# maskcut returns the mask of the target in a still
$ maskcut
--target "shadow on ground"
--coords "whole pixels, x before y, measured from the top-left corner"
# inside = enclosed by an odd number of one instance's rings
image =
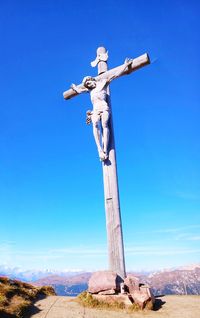
[[[160,296],[155,296],[155,301],[153,311],[157,311],[162,308],[162,307],[166,302],[159,298],[161,298],[165,296],[163,295],[158,295]]]
[[[17,317],[11,314],[6,313],[0,310],[0,317],[3,318],[14,318]]]
[[[39,310],[36,306],[32,305],[26,310],[26,312],[22,315],[24,316],[19,316],[25,318],[30,318],[32,315],[37,313],[41,311],[42,310]],[[6,313],[0,310],[0,318],[14,318],[19,317],[14,314],[12,314]]]
[[[29,307],[26,311],[23,316],[23,318],[28,318],[32,317],[32,315],[36,314],[42,311],[39,309],[34,305],[33,305]]]
[[[23,313],[23,318],[28,318],[32,317],[32,315],[36,314],[42,311],[43,310],[41,310],[37,307],[35,306],[35,302],[39,301],[40,300],[44,299],[48,296],[44,295],[42,295],[38,297],[37,298],[33,304],[27,308],[24,314]],[[3,316],[2,318],[4,318]],[[7,318],[6,316],[5,318]],[[0,317],[1,318],[1,315]]]

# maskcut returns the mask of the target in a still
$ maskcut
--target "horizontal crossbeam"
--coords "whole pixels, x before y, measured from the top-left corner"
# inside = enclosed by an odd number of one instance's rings
[[[147,53],[144,54],[134,59],[133,60],[129,67],[125,69],[123,73],[119,76],[127,75],[135,71],[140,68],[144,67],[146,65],[150,64],[150,59]],[[119,66],[109,70],[102,74],[95,77],[95,80],[98,81],[102,79],[110,78],[113,75],[119,72],[119,70],[124,66],[122,65]],[[66,99],[66,100],[76,96],[80,94],[76,92],[76,91],[71,88],[70,89],[64,92],[63,95],[64,99]],[[84,88],[83,84],[79,84],[81,85],[78,85],[78,88]]]

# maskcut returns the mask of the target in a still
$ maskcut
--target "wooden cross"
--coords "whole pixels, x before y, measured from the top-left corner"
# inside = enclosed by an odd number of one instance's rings
[[[108,159],[102,161],[104,188],[106,219],[109,263],[109,270],[116,272],[123,280],[126,276],[125,262],[124,253],[124,249],[121,218],[120,207],[116,160],[116,156],[113,125],[111,113],[110,91],[107,85],[107,103],[109,106],[109,136],[108,155]],[[91,63],[92,67],[98,65],[98,75],[93,79],[97,82],[105,80],[114,79],[120,76],[126,75],[146,65],[150,64],[150,60],[148,54],[144,54],[132,60],[128,67],[124,67],[124,64],[112,69],[108,70],[106,57],[107,53],[105,47],[99,47],[97,50],[97,57],[95,61]],[[80,92],[85,91],[85,87],[83,83],[75,87],[77,89],[71,88],[63,93],[64,99],[69,99],[79,94]]]

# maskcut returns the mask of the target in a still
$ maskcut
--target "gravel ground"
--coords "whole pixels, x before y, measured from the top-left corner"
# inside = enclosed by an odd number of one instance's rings
[[[118,312],[105,310],[99,310],[87,308],[84,308],[74,301],[74,298],[70,297],[58,296],[50,296],[45,299],[37,301],[28,314],[23,318],[134,318],[142,318],[140,317],[155,318],[200,318],[200,296],[187,296],[172,295],[168,296],[158,297],[156,300],[156,307],[154,311],[141,311],[132,313],[128,313],[119,311]]]

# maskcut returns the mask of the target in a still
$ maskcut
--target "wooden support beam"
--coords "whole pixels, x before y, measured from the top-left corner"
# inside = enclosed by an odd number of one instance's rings
[[[121,76],[127,75],[149,64],[150,64],[150,59],[147,53],[144,54],[134,59],[133,60],[132,64],[130,65],[128,69],[125,70]],[[95,77],[96,81],[98,81],[102,79],[106,79],[108,77],[112,76],[112,74],[116,74],[123,66],[123,64],[119,66],[109,70],[102,74]],[[80,95],[77,92],[70,88],[70,89],[64,92],[63,95],[64,99],[66,99],[66,100],[76,96],[76,95]],[[84,87],[83,84],[78,85],[78,88],[82,88]]]

